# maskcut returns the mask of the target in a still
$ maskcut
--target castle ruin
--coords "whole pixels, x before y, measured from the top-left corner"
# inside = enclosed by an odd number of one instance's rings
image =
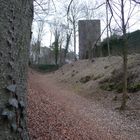
[[[99,42],[100,42],[101,28],[100,24],[100,20],[79,20],[78,27],[79,25],[79,59],[88,59],[93,58],[94,50],[94,49]]]

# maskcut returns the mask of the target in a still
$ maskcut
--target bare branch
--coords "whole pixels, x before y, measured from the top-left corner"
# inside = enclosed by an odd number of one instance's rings
[[[101,4],[93,9],[93,10],[97,10],[98,9],[102,6],[106,4],[105,2]]]
[[[113,17],[115,21],[119,28],[122,29],[117,20],[114,16],[112,8],[110,3],[109,0],[107,0],[107,3],[109,7],[112,17],[110,20],[111,20]],[[111,24],[111,21],[110,22]]]
[[[55,9],[55,13],[56,11],[56,7],[54,1],[55,0],[52,0],[53,5]]]
[[[140,4],[140,1],[138,0],[131,0],[137,4]]]
[[[40,3],[38,2],[36,1],[38,0],[34,0],[37,5],[42,9],[42,11],[46,12],[44,13],[48,15],[49,13],[49,9],[44,9]],[[48,12],[45,11],[48,10]]]
[[[134,11],[136,7],[136,4],[135,4],[132,10],[132,12],[130,8],[130,12],[127,19],[125,27],[126,26],[127,26],[128,23],[131,18]],[[131,3],[130,2],[130,4],[131,4]]]
[[[70,9],[71,5],[74,0],[71,0],[68,6],[67,15],[69,14]]]

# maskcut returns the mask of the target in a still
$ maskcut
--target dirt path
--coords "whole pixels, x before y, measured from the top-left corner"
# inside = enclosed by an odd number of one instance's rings
[[[115,115],[108,112],[109,111],[103,109],[103,107],[99,105],[89,101],[86,99],[69,91],[64,88],[60,87],[56,84],[54,82],[49,76],[40,74],[35,72],[31,72],[29,76],[29,82],[28,105],[28,126],[31,140],[139,140],[128,132],[126,134],[125,128],[118,126],[118,120],[111,117]],[[119,124],[124,123],[120,120]]]

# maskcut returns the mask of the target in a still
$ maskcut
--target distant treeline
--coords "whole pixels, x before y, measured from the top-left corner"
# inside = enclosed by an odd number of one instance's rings
[[[128,44],[128,53],[131,54],[136,53],[140,53],[140,30],[138,30],[127,34]],[[120,36],[115,34],[113,35],[109,38],[109,42],[111,55],[121,55],[122,53],[123,43],[122,36]],[[95,52],[94,50],[94,55],[95,53],[97,57],[102,56],[108,56],[108,49],[107,42],[107,38],[103,40],[100,44],[100,45],[97,46]]]

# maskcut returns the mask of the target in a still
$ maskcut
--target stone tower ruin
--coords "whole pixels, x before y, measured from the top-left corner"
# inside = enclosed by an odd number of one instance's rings
[[[88,59],[93,58],[94,48],[100,41],[101,30],[100,21],[100,20],[79,20],[78,26],[79,28],[79,59]]]

